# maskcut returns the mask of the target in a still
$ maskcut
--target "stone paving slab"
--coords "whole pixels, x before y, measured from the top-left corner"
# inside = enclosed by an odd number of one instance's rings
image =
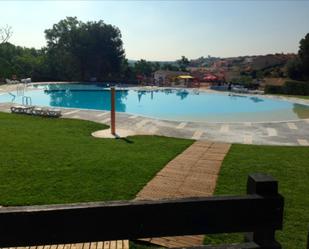
[[[135,199],[142,200],[153,200],[171,198],[200,197],[211,196],[215,189],[217,179],[223,159],[229,150],[231,144],[219,143],[215,143],[207,141],[197,141],[189,147],[186,150],[171,161],[159,172],[156,175],[137,195]],[[155,238],[149,238],[145,241],[170,248],[181,247],[190,247],[202,245],[203,241],[204,235],[199,235],[195,236],[182,236]]]

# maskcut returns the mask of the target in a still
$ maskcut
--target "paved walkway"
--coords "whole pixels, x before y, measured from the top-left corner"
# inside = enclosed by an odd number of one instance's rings
[[[212,196],[215,189],[217,179],[223,159],[229,150],[231,144],[216,143],[204,141],[197,141],[165,166],[137,195],[136,200],[152,200],[170,198],[199,197]],[[178,247],[198,246],[203,244],[204,235],[199,235],[195,236],[180,236],[144,239],[151,243],[171,248]]]

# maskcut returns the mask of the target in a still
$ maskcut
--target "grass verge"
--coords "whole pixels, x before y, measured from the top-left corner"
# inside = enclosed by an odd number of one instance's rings
[[[215,193],[217,195],[246,194],[246,183],[248,174],[256,172],[266,173],[271,175],[279,181],[279,192],[285,197],[284,230],[277,233],[277,237],[279,241],[285,249],[305,248],[307,237],[309,221],[309,186],[308,182],[309,176],[309,147],[289,147],[242,145],[233,145],[225,159],[222,166]],[[205,243],[240,242],[243,236],[235,235],[213,235],[205,237]]]
[[[0,174],[1,178],[0,185],[0,205],[6,206],[11,205],[23,205],[46,204],[112,200],[118,200],[133,199],[145,184],[169,161],[191,144],[191,140],[178,139],[154,136],[140,136],[130,137],[126,140],[118,139],[99,139],[91,137],[91,132],[102,129],[107,126],[87,121],[64,119],[55,119],[0,113]]]
[[[291,98],[307,99],[309,99],[309,96],[299,95],[292,95],[278,94],[271,94],[269,95],[279,96]]]

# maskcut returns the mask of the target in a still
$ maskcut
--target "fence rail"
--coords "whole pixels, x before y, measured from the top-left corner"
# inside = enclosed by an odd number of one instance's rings
[[[0,208],[0,247],[30,246],[34,245],[75,243],[110,240],[133,239],[152,237],[221,233],[240,232],[247,232],[246,238],[249,243],[242,248],[281,248],[280,244],[275,241],[275,231],[282,228],[283,207],[284,203],[283,198],[278,192],[278,184],[272,177],[259,174],[253,174],[248,177],[247,196],[238,196],[216,197],[153,201],[100,202],[75,204],[16,207],[8,207]]]

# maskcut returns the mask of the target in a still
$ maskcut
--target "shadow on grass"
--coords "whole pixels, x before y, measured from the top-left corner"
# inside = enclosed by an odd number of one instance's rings
[[[127,143],[132,144],[135,143],[131,140],[127,138],[117,138],[117,139],[125,141]]]

